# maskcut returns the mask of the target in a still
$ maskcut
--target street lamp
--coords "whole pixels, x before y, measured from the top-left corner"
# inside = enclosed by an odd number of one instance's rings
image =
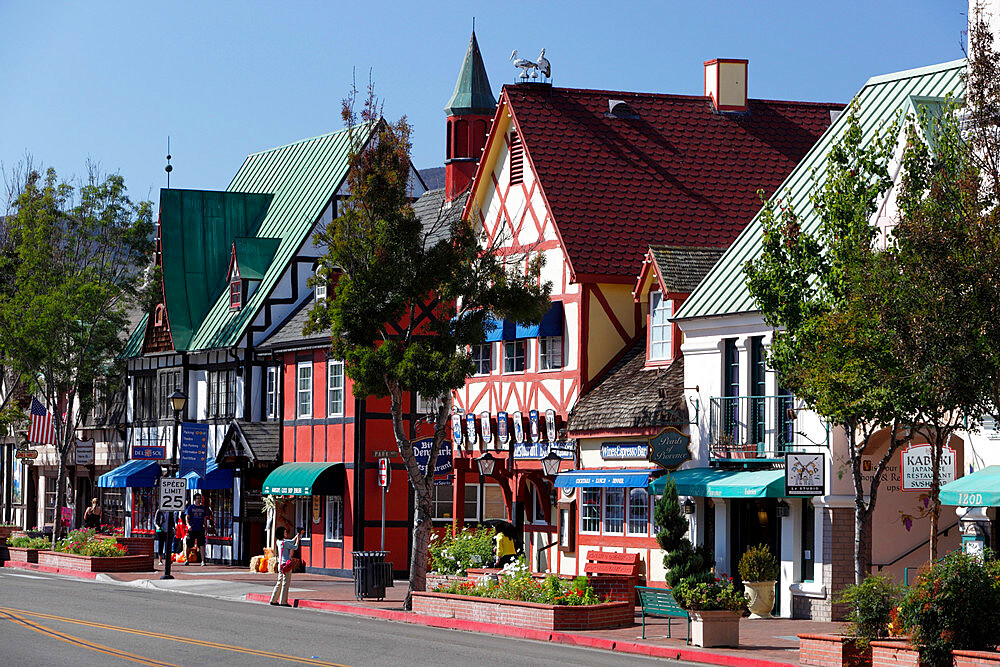
[[[541,459],[544,475],[547,477],[552,477],[556,476],[562,459],[555,452],[550,449],[549,453]]]
[[[790,507],[788,503],[783,500],[779,500],[776,505],[776,513],[778,517],[786,517],[790,516]]]
[[[188,397],[178,387],[168,398],[174,413],[174,434],[171,461],[164,474],[169,477],[177,472],[177,454],[179,446],[180,416],[185,407]],[[171,510],[167,517],[167,544],[168,552],[163,575],[160,579],[173,579],[171,572],[171,567],[173,552],[174,526],[175,522],[174,514]]]
[[[491,453],[487,452],[475,459],[479,469],[480,476],[484,477],[488,477],[493,475],[496,462],[496,458]]]
[[[696,509],[696,505],[694,501],[689,497],[682,503],[682,510],[685,515],[693,515]]]

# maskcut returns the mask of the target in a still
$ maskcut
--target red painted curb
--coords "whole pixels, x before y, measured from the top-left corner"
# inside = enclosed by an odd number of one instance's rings
[[[93,572],[88,572],[77,570],[39,565],[40,564],[15,561],[4,561],[1,567],[28,570],[62,575],[85,579],[95,579],[99,573]]]
[[[419,615],[409,612],[361,607],[347,604],[290,598],[288,602],[294,606],[343,613],[440,628],[492,634],[516,638],[553,642],[562,644],[679,660],[732,667],[794,667],[795,663],[788,663],[698,650],[620,641],[606,638],[563,632],[547,631],[440,617]],[[244,598],[250,601],[268,602],[270,598],[268,594],[248,593]]]

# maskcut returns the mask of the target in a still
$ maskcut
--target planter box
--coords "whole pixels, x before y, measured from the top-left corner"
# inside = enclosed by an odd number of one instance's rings
[[[910,645],[907,639],[885,639],[871,642],[872,652],[872,667],[923,667],[919,657],[919,650]]]
[[[724,610],[716,611],[706,611],[688,610],[691,621],[691,639],[693,644],[700,647],[739,647],[739,622],[742,614]]]
[[[990,651],[953,650],[953,663],[954,667],[986,667],[996,665],[1000,665],[1000,652]]]
[[[615,602],[581,606],[561,606],[428,592],[414,592],[412,598],[412,609],[416,614],[546,630],[597,630],[630,626],[634,624],[634,606],[624,602]]]
[[[6,560],[17,562],[36,563],[38,562],[38,555],[41,550],[42,549],[10,547],[5,547],[7,552],[7,556]]]
[[[124,556],[120,557],[94,557],[50,551],[40,551],[37,555],[37,563],[42,566],[90,572],[134,572],[153,571],[153,555]]]
[[[465,582],[470,580],[470,576],[451,574],[443,574],[435,572],[430,572],[426,575],[425,586],[426,590],[431,590],[448,586],[456,582]]]
[[[799,634],[799,664],[823,667],[862,667],[872,664],[872,651],[870,646],[865,649],[861,649],[855,645],[853,637],[841,635]]]
[[[122,537],[120,536],[115,538],[117,544],[121,545],[126,547],[128,556],[145,555],[152,556],[154,553],[154,539],[151,537]]]

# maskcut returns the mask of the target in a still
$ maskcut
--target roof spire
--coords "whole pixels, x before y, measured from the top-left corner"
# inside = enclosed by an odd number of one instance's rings
[[[473,113],[481,113],[492,114],[496,106],[496,100],[493,96],[474,30],[471,37],[453,94],[445,108],[447,115],[461,115]]]

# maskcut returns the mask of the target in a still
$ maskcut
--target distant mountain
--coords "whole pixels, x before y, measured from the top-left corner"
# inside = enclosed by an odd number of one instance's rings
[[[421,169],[417,171],[424,182],[428,190],[433,190],[445,187],[445,167],[433,167],[435,168]]]

